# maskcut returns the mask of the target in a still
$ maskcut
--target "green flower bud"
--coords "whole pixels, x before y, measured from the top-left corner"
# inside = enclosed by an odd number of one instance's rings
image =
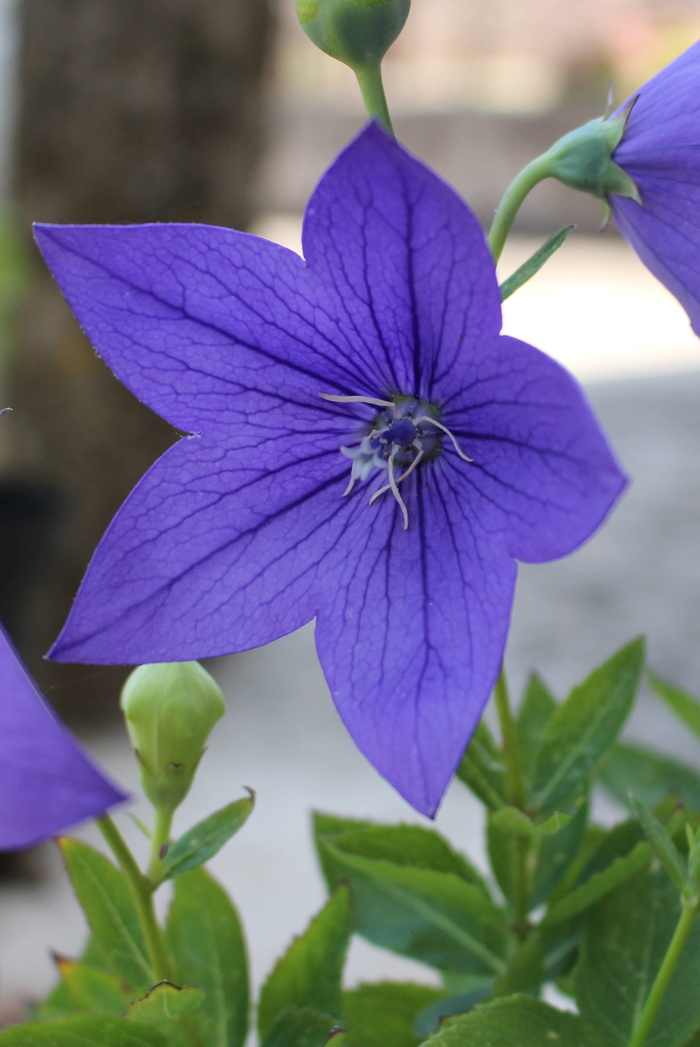
[[[548,174],[569,187],[583,191],[603,199],[612,194],[631,198],[641,204],[638,188],[633,180],[613,159],[613,154],[622,139],[630,110],[628,108],[617,116],[594,119],[559,139],[543,157],[548,163]]]
[[[410,10],[410,0],[296,0],[297,14],[304,30],[314,44],[331,56],[346,64],[355,70],[377,65],[403,28]]]
[[[146,794],[153,806],[171,812],[182,802],[191,785],[207,739],[213,727],[225,712],[224,698],[216,682],[197,662],[146,664],[137,668],[128,677],[121,694],[121,704],[130,738],[138,756],[142,783]]]

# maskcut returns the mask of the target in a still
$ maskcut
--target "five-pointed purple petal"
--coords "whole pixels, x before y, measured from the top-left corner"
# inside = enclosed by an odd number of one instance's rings
[[[0,851],[11,850],[30,846],[84,819],[101,815],[111,806],[127,798],[97,770],[74,740],[53,716],[25,671],[4,631],[0,628]]]
[[[305,261],[273,243],[233,231],[200,226],[38,227],[38,244],[98,353],[138,397],[191,436],[179,442],[154,465],[121,508],[98,548],[52,657],[100,663],[190,659],[256,647],[317,617],[317,648],[336,705],[360,749],[417,809],[432,815],[483,709],[500,667],[510,614],[516,559],[539,561],[567,554],[587,539],[607,513],[626,482],[576,383],[558,365],[529,345],[500,336],[500,300],[493,263],[478,222],[452,190],[372,124],[336,160],[309,201],[304,226]],[[406,445],[359,480],[345,497],[352,461],[340,451],[393,434],[397,419]],[[414,467],[399,488],[369,498],[412,463]]]
[[[650,270],[678,299],[687,312],[695,333],[700,335],[700,139],[698,131],[700,112],[700,41],[691,47],[638,90],[621,142],[612,157],[633,179],[641,195],[641,205],[630,199],[611,195],[610,203],[616,224]]]

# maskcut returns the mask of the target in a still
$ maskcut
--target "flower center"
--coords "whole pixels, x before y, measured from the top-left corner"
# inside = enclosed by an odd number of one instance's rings
[[[401,509],[404,522],[404,529],[408,529],[408,510],[397,487],[423,462],[429,461],[442,451],[443,434],[448,436],[457,454],[466,462],[474,461],[463,453],[454,435],[440,421],[437,406],[411,397],[398,397],[393,401],[357,396],[338,396],[321,393],[322,398],[337,403],[364,403],[381,408],[369,432],[361,438],[359,445],[352,447],[341,446],[340,451],[352,460],[350,481],[343,496],[349,495],[356,481],[366,479],[374,469],[387,469],[388,483],[374,492],[369,501],[370,505],[383,494],[390,491]],[[397,467],[405,470],[396,475]]]

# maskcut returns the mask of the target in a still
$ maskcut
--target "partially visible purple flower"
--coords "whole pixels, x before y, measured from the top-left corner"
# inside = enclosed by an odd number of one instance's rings
[[[620,143],[613,153],[613,159],[635,182],[642,202],[611,194],[609,201],[616,224],[654,275],[676,296],[687,312],[695,333],[700,335],[700,45],[698,41],[638,90]],[[623,112],[631,99],[617,112]]]
[[[316,647],[337,708],[361,751],[417,810],[433,814],[493,687],[503,655],[518,559],[537,563],[570,553],[598,527],[626,482],[578,386],[558,364],[523,342],[501,335],[500,297],[492,258],[477,220],[452,190],[372,124],[336,160],[311,197],[303,224],[305,260],[271,242],[231,230],[195,225],[37,228],[40,248],[87,333],[109,366],[145,403],[191,437],[181,440],[152,467],[122,507],[99,544],[53,658],[100,663],[186,660],[258,647],[316,618]]]
[[[0,852],[30,846],[84,819],[101,815],[111,806],[124,800],[126,796],[104,777],[89,760],[77,743],[55,719],[27,674],[6,635],[0,625]]]

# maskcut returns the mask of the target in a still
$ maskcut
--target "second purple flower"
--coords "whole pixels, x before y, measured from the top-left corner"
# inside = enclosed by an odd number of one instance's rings
[[[248,649],[282,636],[316,617],[317,650],[336,705],[358,746],[376,767],[420,812],[433,814],[483,710],[503,659],[517,560],[538,562],[568,554],[592,534],[626,482],[577,384],[560,366],[527,344],[502,335],[499,292],[491,255],[475,217],[449,187],[375,126],[369,126],[334,162],[309,201],[304,224],[304,259],[268,241],[230,230],[196,225],[121,227],[38,227],[38,242],[65,295],[101,356],[138,397],[190,437],[177,442],[149,471],[118,513],[96,551],[53,658],[98,663],[186,660]]]

